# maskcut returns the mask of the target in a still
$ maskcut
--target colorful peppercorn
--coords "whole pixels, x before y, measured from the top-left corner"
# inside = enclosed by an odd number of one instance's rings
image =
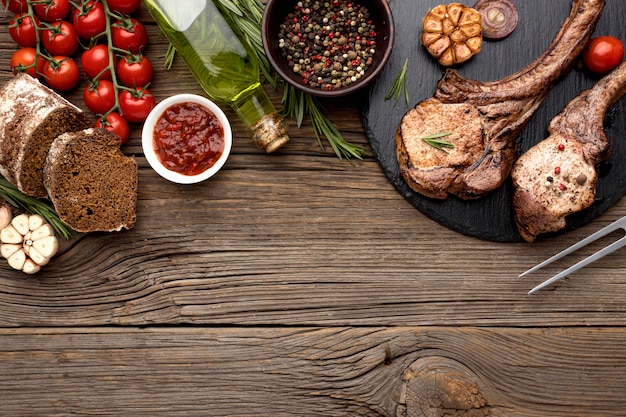
[[[282,55],[288,60],[288,64],[294,73],[301,76],[301,81],[310,87],[331,90],[343,88],[359,80],[371,66],[376,49],[376,28],[369,16],[367,8],[347,0],[322,1],[316,0],[303,0],[298,2],[293,12],[289,13],[284,23],[279,27],[279,46],[282,50]]]

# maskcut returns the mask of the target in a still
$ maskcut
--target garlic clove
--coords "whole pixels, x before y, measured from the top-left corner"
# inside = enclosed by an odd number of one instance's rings
[[[8,258],[23,247],[19,244],[3,244],[1,245],[0,246],[0,253],[4,258]]]
[[[36,248],[32,247],[29,248],[28,254],[29,258],[35,263],[40,266],[44,266],[45,265],[49,262],[50,258],[50,257],[45,256],[39,252]]]
[[[50,224],[46,223],[45,223],[32,231],[30,235],[31,240],[36,240],[49,236],[54,236],[54,230]]]
[[[2,229],[6,227],[10,224],[13,217],[11,207],[7,204],[6,203],[1,206],[0,207],[0,229]]]
[[[7,259],[8,262],[11,267],[18,270],[22,270],[26,261],[26,255],[23,250],[20,249],[13,254],[8,258]]]
[[[30,259],[26,259],[23,266],[22,271],[28,274],[33,274],[37,272],[41,269],[41,265],[39,265],[34,262]]]
[[[23,239],[23,234],[19,233],[12,224],[11,224],[0,231],[0,241],[3,243],[15,244],[22,243]]]
[[[33,231],[40,227],[46,223],[45,219],[39,215],[30,215],[28,218],[28,222],[29,230]]]
[[[45,257],[52,257],[57,252],[58,248],[58,241],[55,236],[48,236],[38,239],[32,241],[32,247],[34,248]]]
[[[29,215],[24,213],[17,216],[12,220],[11,225],[14,227],[17,232],[23,236],[27,234],[30,230],[29,225]]]

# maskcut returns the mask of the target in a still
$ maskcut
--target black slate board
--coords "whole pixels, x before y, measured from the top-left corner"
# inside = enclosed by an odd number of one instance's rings
[[[407,84],[411,106],[424,99],[432,96],[445,69],[437,64],[419,43],[422,19],[431,8],[443,2],[436,0],[391,0],[390,4],[394,15],[396,34],[394,50],[386,67],[369,89],[367,102],[362,109],[362,118],[373,152],[386,176],[399,192],[419,211],[443,225],[460,233],[486,240],[500,242],[521,242],[513,220],[511,204],[512,187],[508,181],[499,189],[487,197],[472,201],[464,201],[454,197],[441,201],[427,198],[412,191],[400,176],[394,149],[394,137],[396,129],[407,109],[403,97],[398,103],[384,98],[408,57]],[[523,69],[544,52],[569,14],[572,4],[572,0],[513,0],[519,11],[519,23],[516,30],[507,39],[497,42],[484,42],[481,53],[457,68],[463,77],[483,81],[497,80]],[[618,201],[626,191],[626,96],[611,109],[605,120],[605,131],[613,150],[612,156],[599,167],[600,176],[596,203],[583,212],[570,216],[566,231],[582,226],[597,217]],[[579,92],[592,86],[598,78],[577,67],[556,84],[518,139],[518,153],[523,152],[546,137],[548,123]],[[626,3],[622,0],[607,0],[606,6],[593,36],[614,35],[626,43]]]

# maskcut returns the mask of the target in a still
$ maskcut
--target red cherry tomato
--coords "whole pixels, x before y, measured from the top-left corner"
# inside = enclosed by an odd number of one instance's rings
[[[147,46],[148,40],[147,32],[143,24],[136,19],[128,17],[117,21],[111,26],[111,36],[113,45],[116,47],[136,54],[141,52]]]
[[[88,84],[84,91],[83,96],[86,106],[93,112],[97,114],[104,114],[110,110],[115,106],[116,94],[115,88],[112,82],[108,80],[98,80]]]
[[[119,13],[128,15],[134,13],[139,7],[141,3],[141,0],[108,0],[107,3],[110,10]]]
[[[42,76],[48,85],[52,88],[58,91],[67,91],[75,87],[79,80],[80,76],[79,68],[75,61],[72,58],[64,56],[54,56],[44,64],[42,71]]]
[[[14,74],[21,72],[25,72],[29,74],[34,78],[38,78],[42,72],[45,61],[44,57],[38,56],[35,48],[26,47],[18,50],[13,54],[10,60],[10,67]],[[35,61],[37,61],[37,65],[35,67]]]
[[[128,123],[119,113],[115,112],[111,112],[105,117],[103,116],[97,119],[95,126],[97,128],[103,128],[108,130],[116,134],[120,137],[122,144],[126,143],[130,135],[130,128]]]
[[[69,0],[48,0],[45,2],[41,2],[33,3],[33,8],[36,14],[43,20],[49,22],[58,21],[64,19],[68,16],[71,9],[71,5]]]
[[[600,36],[590,40],[583,51],[583,60],[586,67],[591,71],[598,74],[603,74],[608,72],[615,68],[622,62],[624,55],[624,45],[620,40],[612,36]]]
[[[112,77],[110,69],[103,71],[109,67],[110,57],[108,47],[103,44],[98,44],[85,51],[81,57],[81,64],[85,73],[90,80],[96,79],[99,75],[99,79],[111,80]],[[117,59],[115,55],[113,55],[113,69],[117,64]]]
[[[37,29],[40,25],[40,19],[35,15],[33,20],[26,12],[22,14],[16,14],[10,21],[8,29],[11,37],[20,47],[35,47],[37,43]]]
[[[27,0],[2,0],[2,4],[10,11],[14,13],[28,12]]]
[[[85,4],[80,3],[73,13],[73,19],[72,21],[78,35],[82,38],[89,40],[96,36],[100,35],[106,31],[106,16],[104,8],[101,2],[94,0],[92,0]]]
[[[145,87],[152,81],[153,73],[153,67],[151,61],[145,56],[140,54],[138,55],[128,55],[121,59],[120,60],[117,65],[117,73],[120,80],[126,87]]]
[[[41,40],[44,47],[50,54],[55,55],[71,56],[75,53],[79,45],[77,34],[72,24],[66,21],[59,21],[48,24],[48,29],[43,30],[41,36]]]
[[[134,89],[132,92],[127,90],[122,91],[119,95],[119,104],[122,116],[130,122],[143,122],[155,105],[155,99],[148,89],[140,90]]]

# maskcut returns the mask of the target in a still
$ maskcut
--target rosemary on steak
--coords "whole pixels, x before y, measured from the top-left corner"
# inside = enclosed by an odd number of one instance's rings
[[[409,105],[409,96],[407,86],[406,74],[408,66],[408,59],[407,57],[403,66],[386,95],[384,100],[388,100],[393,97],[395,101],[394,106],[398,103],[401,94],[404,92],[404,96],[407,108]]]
[[[24,194],[20,191],[12,184],[5,179],[0,177],[0,197],[4,198],[7,202],[17,208],[22,208],[32,214],[37,214],[43,217],[54,229],[60,236],[66,239],[72,238],[73,232],[67,225],[62,222],[53,207],[41,200]]]
[[[422,140],[431,146],[435,148],[443,151],[448,153],[448,149],[454,148],[454,146],[451,142],[439,139],[448,136],[452,134],[452,132],[442,132],[440,133],[432,134],[427,136],[421,137],[420,140]]]

